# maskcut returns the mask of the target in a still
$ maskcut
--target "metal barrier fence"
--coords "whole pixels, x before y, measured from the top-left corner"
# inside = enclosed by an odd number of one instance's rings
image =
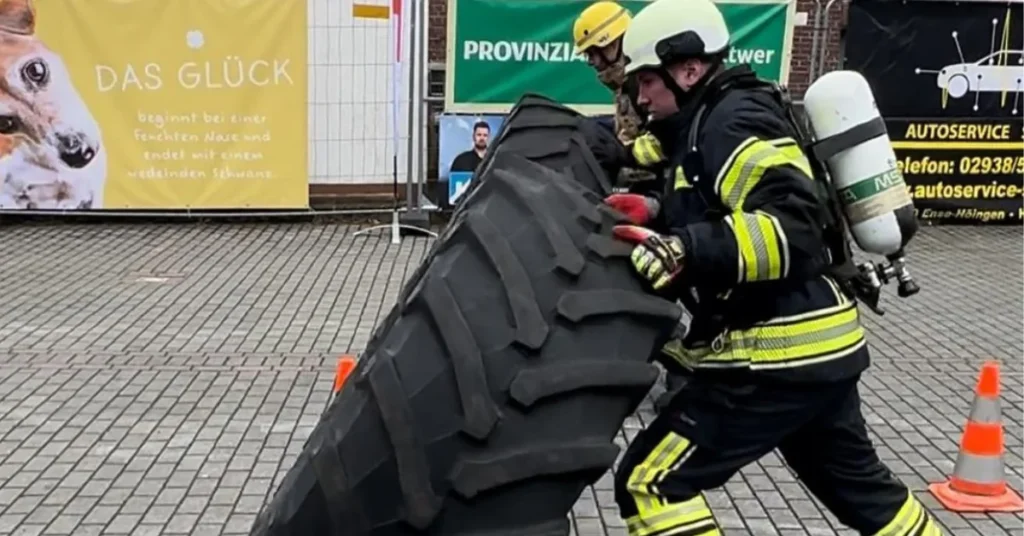
[[[276,211],[117,211],[119,216],[178,216],[183,217],[288,216],[314,214],[420,213],[434,209],[427,186],[438,178],[438,117],[443,111],[444,69],[429,63],[429,0],[403,0],[400,69],[395,69],[395,15],[385,6],[354,5],[328,0],[308,0],[308,132],[309,186],[314,187],[346,185],[385,185],[394,189],[395,206],[377,209]],[[848,0],[814,0],[807,24],[811,33],[810,76],[811,81],[841,63],[833,45],[839,38],[834,21],[844,13]],[[110,216],[108,211],[68,211],[64,214]],[[62,212],[18,210],[11,213],[56,215]],[[397,198],[404,197],[403,206],[397,206]]]
[[[396,201],[393,207],[327,210],[151,209],[109,205],[101,210],[78,209],[52,210],[29,208],[0,208],[0,214],[20,215],[109,217],[216,218],[367,214],[414,211],[423,207],[419,194],[427,163],[426,134],[429,114],[421,107],[423,88],[426,84],[427,0],[404,0],[404,9],[394,10],[387,4],[344,3],[333,0],[306,0],[307,82],[306,114],[308,118],[307,147],[307,187],[368,186],[392,193]],[[260,49],[267,54],[275,54],[274,47],[268,45]],[[405,206],[398,206],[397,200],[404,192]],[[400,16],[401,24],[396,24],[395,14]]]
[[[811,22],[810,28],[812,41],[809,59],[809,68],[808,83],[812,83],[817,78],[824,74],[841,66],[843,45],[840,39],[839,30],[833,26],[832,22],[845,13],[849,0],[813,0],[814,9],[809,18]],[[829,46],[832,36],[836,37],[838,46],[834,49]],[[830,53],[833,49],[836,55],[830,58]]]

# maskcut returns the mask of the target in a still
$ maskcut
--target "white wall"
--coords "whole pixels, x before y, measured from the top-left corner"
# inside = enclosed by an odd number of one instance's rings
[[[309,184],[347,184],[392,183],[394,149],[392,119],[395,46],[391,36],[393,23],[389,20],[354,18],[352,0],[308,0],[309,57]],[[403,10],[402,77],[399,82],[398,177],[400,184],[405,184],[407,172],[409,86],[410,15],[414,7],[409,0],[404,0],[406,5]],[[366,4],[390,5],[390,0],[360,0]]]

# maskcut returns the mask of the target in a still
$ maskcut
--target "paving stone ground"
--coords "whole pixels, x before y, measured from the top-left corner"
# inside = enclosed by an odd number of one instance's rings
[[[375,323],[387,313],[401,286],[429,249],[429,239],[410,238],[391,246],[386,236],[353,237],[354,226],[320,224],[126,225],[0,225],[0,535],[247,534],[253,518],[300,449],[326,403],[336,356],[362,350]],[[1008,472],[1010,486],[1022,490],[1022,377],[1024,289],[1021,228],[997,228],[925,228],[912,246],[912,268],[924,290],[909,301],[886,296],[887,316],[866,315],[875,361],[863,381],[865,412],[882,458],[940,518],[950,535],[1021,534],[1021,515],[957,515],[943,511],[924,489],[951,473],[979,365],[986,359],[1002,360]],[[727,534],[846,535],[773,453],[707,496]],[[571,517],[578,536],[626,534],[615,512],[608,476],[583,494]],[[622,444],[653,417],[649,402],[623,427]]]

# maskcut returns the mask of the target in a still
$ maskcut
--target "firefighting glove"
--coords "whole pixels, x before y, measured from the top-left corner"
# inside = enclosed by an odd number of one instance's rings
[[[660,204],[657,199],[637,194],[632,194],[625,193],[621,194],[612,194],[603,201],[612,208],[622,213],[635,225],[642,226],[646,225],[656,217],[660,208]]]
[[[661,235],[647,228],[630,225],[618,225],[613,228],[613,232],[616,237],[635,245],[631,254],[631,260],[635,270],[651,284],[654,290],[659,291],[670,285],[682,272],[684,265],[684,251],[682,242],[678,237]]]
[[[632,142],[630,149],[632,158],[640,167],[649,168],[664,161],[665,156],[662,150],[660,142],[651,133],[647,132],[640,135]]]

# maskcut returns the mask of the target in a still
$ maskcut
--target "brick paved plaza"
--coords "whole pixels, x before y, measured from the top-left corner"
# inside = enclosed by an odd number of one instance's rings
[[[407,237],[400,246],[390,245],[387,234],[353,238],[354,227],[330,224],[98,225],[20,225],[0,229],[0,535],[193,534],[247,534],[254,516],[300,449],[328,398],[336,356],[362,350],[376,321],[387,313],[402,283],[428,251],[429,239]],[[1022,489],[1022,267],[1021,228],[925,228],[912,245],[912,269],[924,290],[909,301],[887,296],[887,316],[866,315],[876,359],[863,384],[866,413],[881,455],[955,535],[1021,534],[1022,518],[1014,514],[960,516],[943,511],[923,489],[951,472],[979,365],[988,357],[1003,360],[1003,413],[1007,431],[1007,467],[1011,487]],[[707,494],[727,534],[834,535],[837,524],[808,494],[774,454],[747,468],[723,489]],[[578,535],[626,534],[614,511],[608,476],[583,495],[572,516]],[[622,443],[653,416],[647,403],[625,426]]]

